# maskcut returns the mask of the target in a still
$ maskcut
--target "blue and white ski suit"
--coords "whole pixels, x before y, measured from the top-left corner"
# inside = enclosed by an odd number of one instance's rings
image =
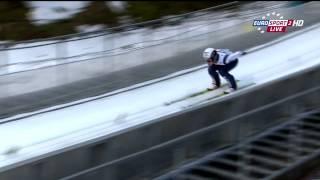
[[[229,73],[229,72],[237,66],[239,60],[237,59],[244,53],[241,51],[233,52],[228,49],[217,49],[216,52],[211,53],[211,59],[214,63],[208,67],[208,71],[211,77],[214,79],[216,86],[220,87],[220,80],[219,76],[217,72],[218,71],[221,76],[225,78],[233,89],[237,89],[237,85],[234,76]]]

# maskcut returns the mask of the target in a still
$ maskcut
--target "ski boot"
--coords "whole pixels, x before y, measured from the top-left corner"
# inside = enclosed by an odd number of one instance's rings
[[[210,91],[220,88],[214,83],[212,83],[212,87],[207,88],[208,91]]]
[[[234,92],[236,90],[234,88],[230,88],[226,90],[225,89],[224,94],[228,94]]]

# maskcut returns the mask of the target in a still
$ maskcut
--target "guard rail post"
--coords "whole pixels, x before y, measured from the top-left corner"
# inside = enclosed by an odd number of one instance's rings
[[[8,71],[8,67],[7,65],[9,64],[9,60],[8,51],[4,50],[1,50],[6,48],[6,46],[4,45],[0,45],[0,67],[2,72],[7,73]]]

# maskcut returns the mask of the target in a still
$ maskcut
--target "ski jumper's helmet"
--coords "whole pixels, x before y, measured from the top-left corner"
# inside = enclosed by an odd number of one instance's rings
[[[206,61],[210,58],[212,53],[215,49],[213,48],[206,48],[203,53],[202,56],[205,61]]]

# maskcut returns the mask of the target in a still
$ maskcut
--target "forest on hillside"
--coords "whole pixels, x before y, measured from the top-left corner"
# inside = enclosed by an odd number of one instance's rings
[[[70,17],[45,24],[38,25],[28,18],[30,13],[33,10],[23,1],[0,1],[0,41],[9,40],[16,41],[51,37],[69,34],[78,33],[77,27],[84,25],[106,25],[106,27],[113,27],[121,25],[151,20],[171,15],[176,15],[206,8],[226,3],[225,1],[156,1],[155,2],[149,1],[126,1],[126,5],[124,10],[120,12],[114,11],[111,7],[107,6],[105,1],[94,1],[90,2],[79,12]],[[64,11],[63,7],[62,9],[57,9],[57,11]]]

